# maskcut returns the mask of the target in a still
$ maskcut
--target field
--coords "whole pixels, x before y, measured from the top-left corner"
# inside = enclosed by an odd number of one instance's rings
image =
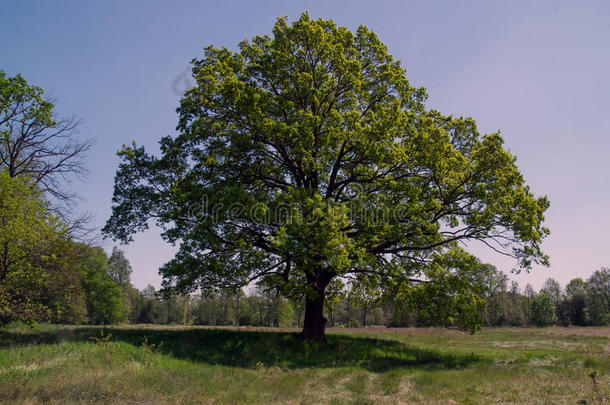
[[[593,404],[608,403],[610,396],[610,328],[558,328],[538,329],[504,328],[485,329],[474,335],[443,329],[396,329],[378,328],[329,330],[327,345],[304,342],[295,337],[295,330],[186,327],[126,326],[101,329],[97,327],[35,326],[13,325],[0,330],[0,400],[6,403],[102,403],[106,404],[273,403],[311,404],[326,403],[426,403],[541,403]]]

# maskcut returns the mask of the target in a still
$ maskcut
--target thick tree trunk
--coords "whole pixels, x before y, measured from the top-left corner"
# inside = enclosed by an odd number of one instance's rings
[[[303,326],[303,330],[301,333],[301,337],[310,341],[325,342],[325,329],[327,321],[323,315],[325,295],[325,290],[330,281],[335,275],[326,269],[318,267],[315,271],[307,274],[307,281],[314,293],[305,295],[305,312]]]
[[[327,320],[323,316],[324,290],[319,291],[316,297],[306,297],[306,302],[305,315],[303,324],[304,326],[301,335],[303,338],[311,341],[325,342],[325,328]]]

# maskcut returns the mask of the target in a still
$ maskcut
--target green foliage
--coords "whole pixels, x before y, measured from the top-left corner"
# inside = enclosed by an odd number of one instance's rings
[[[480,328],[485,304],[484,296],[486,289],[486,282],[489,277],[490,267],[481,263],[478,259],[461,249],[455,249],[446,253],[435,255],[431,265],[425,270],[426,280],[422,282],[410,280],[402,281],[411,284],[406,287],[400,285],[391,289],[393,295],[402,306],[401,310],[411,310],[416,312],[421,323],[425,325],[441,325],[454,326],[472,333]]]
[[[540,243],[549,232],[542,224],[549,200],[533,196],[499,134],[480,135],[472,118],[455,118],[424,108],[425,91],[410,85],[403,68],[374,33],[362,25],[354,33],[326,19],[312,20],[307,13],[290,25],[285,19],[278,19],[271,36],[259,36],[241,43],[237,52],[207,46],[204,57],[193,60],[193,76],[197,85],[186,93],[178,110],[180,135],[160,140],[161,157],[152,156],[138,145],[126,146],[118,153],[122,160],[115,178],[112,214],[103,232],[122,241],[130,241],[134,232],[147,229],[149,219],[155,218],[168,242],[181,244],[175,257],[161,269],[165,287],[187,292],[198,289],[243,286],[255,278],[287,295],[306,296],[306,304],[313,306],[334,278],[365,273],[379,283],[410,288],[423,299],[440,293],[440,300],[429,300],[428,313],[446,317],[447,322],[473,331],[480,324],[481,298],[469,282],[472,276],[435,262],[462,240],[484,240],[515,258],[523,269],[535,263],[549,264]]]
[[[588,300],[589,312],[593,325],[610,325],[610,269],[606,267],[602,267],[602,268],[594,272],[587,281]]]
[[[111,279],[120,287],[122,293],[123,311],[127,320],[133,323],[137,323],[145,306],[145,301],[140,292],[131,285],[130,277],[133,270],[123,251],[115,246],[108,260],[107,269]]]
[[[508,287],[508,277],[503,273],[499,271],[492,266],[492,270],[489,274],[487,282],[485,319],[485,325],[490,326],[523,326],[530,325],[530,313],[531,299],[535,294],[531,285],[527,285],[524,294],[519,293],[519,285],[515,282],[511,282],[510,290]]]
[[[117,307],[121,302],[120,289],[107,273],[108,265],[99,261],[106,256],[100,248],[90,248],[72,240],[82,224],[81,220],[71,220],[74,195],[61,187],[74,176],[79,177],[87,172],[81,164],[82,155],[93,145],[91,141],[79,142],[77,136],[78,119],[57,117],[52,102],[45,99],[43,89],[29,84],[21,75],[10,77],[0,70],[0,323],[15,319],[26,321],[48,321],[60,323],[80,323],[86,320],[98,323],[114,322],[123,319],[122,310]],[[114,251],[110,268],[124,290],[128,289],[130,268],[121,251]]]
[[[0,70],[0,252],[0,323],[13,319],[70,323],[79,323],[85,320],[86,310],[83,272],[80,267],[82,249],[70,239],[82,228],[84,218],[72,219],[74,195],[61,185],[87,172],[81,164],[82,155],[93,145],[91,141],[79,142],[76,136],[79,122],[73,118],[61,118],[56,115],[54,104],[44,98],[44,89],[29,84],[20,74],[10,77]]]
[[[531,309],[532,323],[540,327],[554,325],[557,321],[557,317],[555,313],[555,307],[553,297],[546,292],[543,292],[531,299]]]
[[[597,326],[610,324],[610,292],[610,270],[603,268],[591,274],[593,275],[586,281],[580,278],[573,279],[567,285],[565,289],[565,293],[562,292],[561,287],[555,280],[549,279],[545,284],[542,291],[547,293],[553,297],[558,324],[566,326],[571,325],[586,326],[590,325]]]
[[[557,281],[552,278],[548,278],[545,282],[540,292],[546,292],[553,300],[553,302],[558,303],[562,296],[562,289],[558,281]]]
[[[330,327],[390,326],[395,327],[439,326],[476,331],[476,325],[495,326],[528,326],[535,324],[547,325],[534,320],[532,313],[533,301],[536,294],[529,284],[521,294],[518,284],[514,281],[508,288],[506,275],[489,264],[483,264],[463,251],[457,251],[436,260],[438,274],[431,270],[429,275],[445,279],[406,288],[377,285],[374,280],[362,276],[346,285],[337,278],[328,286],[324,310]],[[141,293],[132,287],[127,290],[130,295],[127,299],[124,291],[123,299],[136,304],[127,304],[130,323],[176,324],[222,326],[302,326],[305,297],[286,300],[271,289],[257,288],[250,290],[247,296],[242,290],[208,290],[205,295],[182,296],[158,294],[153,287],[149,286]],[[560,315],[556,323],[567,326],[603,325],[608,316],[604,309],[595,306],[599,302],[587,282],[575,278],[565,288],[566,294],[550,306]],[[467,302],[465,291],[484,300]],[[595,316],[602,318],[601,323],[596,323]]]
[[[345,297],[345,293],[344,289],[345,285],[340,279],[334,279],[329,284],[326,290],[326,295],[324,305],[324,309],[328,315],[329,319],[329,326],[335,326],[336,316],[336,311],[337,307]],[[294,314],[294,311],[300,311],[304,310],[304,300],[298,299],[293,301],[293,314],[300,316],[300,314]],[[300,318],[299,320],[299,327],[300,325]]]
[[[123,287],[130,285],[130,276],[133,271],[129,262],[125,256],[123,251],[114,246],[111,255],[108,260],[108,271],[112,279],[119,285]]]
[[[242,291],[224,290],[209,292],[204,296],[195,297],[193,316],[193,323],[201,325],[242,325],[283,327],[292,325],[294,313],[290,302],[271,290],[257,287],[252,294],[247,297]]]
[[[131,323],[140,323],[139,319],[146,304],[146,301],[143,296],[141,292],[129,284],[128,286],[122,288],[123,294],[122,298],[124,306],[124,311],[127,315],[127,320]]]
[[[11,177],[29,177],[46,196],[54,200],[56,210],[61,210],[64,217],[70,213],[74,195],[62,187],[62,183],[68,183],[73,177],[82,178],[86,171],[80,159],[93,146],[93,141],[78,141],[77,136],[78,120],[72,117],[66,118],[57,117],[52,103],[44,98],[44,90],[37,86],[30,85],[20,74],[10,78],[0,69],[0,167],[6,169]]]
[[[45,270],[45,262],[54,258],[47,255],[52,244],[65,233],[65,227],[49,208],[48,202],[44,199],[34,182],[29,177],[11,177],[5,167],[0,167],[0,324],[13,319],[26,320],[46,320],[49,315],[48,308],[40,303],[41,295],[48,281],[48,274]]]
[[[4,164],[10,160],[7,156],[11,149],[12,126],[7,124],[14,122],[20,116],[25,119],[30,126],[35,128],[52,126],[55,122],[53,116],[53,104],[43,98],[44,90],[39,87],[29,85],[25,79],[19,74],[13,77],[7,76],[5,72],[0,70],[0,135],[1,137],[0,158]],[[13,170],[19,170],[19,174],[27,172],[27,167],[14,167]],[[16,110],[15,106],[26,106],[22,109]],[[15,172],[10,174],[15,177]]]
[[[42,301],[50,310],[50,316],[48,320],[53,323],[70,324],[80,324],[87,321],[86,292],[83,286],[84,278],[80,265],[83,257],[83,250],[82,246],[68,239],[63,238],[56,240],[50,248],[50,254],[40,263],[40,267],[45,269],[48,281],[45,287]]]
[[[143,304],[136,318],[137,319],[136,323],[167,324],[167,312],[162,302],[158,298],[155,290],[153,286],[149,285],[142,291],[142,296]]]
[[[567,316],[568,324],[584,326],[590,324],[589,315],[589,309],[587,305],[587,285],[585,281],[580,278],[576,278],[569,282],[565,289],[565,297],[563,301],[567,307],[565,311],[559,311],[560,313],[564,312]],[[564,320],[563,325],[567,324]]]
[[[367,315],[379,304],[382,299],[383,295],[382,291],[374,278],[368,277],[360,275],[353,284],[350,290],[350,295],[353,299],[353,302],[359,306],[361,310],[362,327],[367,327]]]
[[[88,318],[90,323],[101,324],[117,323],[125,318],[124,308],[122,300],[122,293],[120,287],[110,276],[108,272],[108,257],[102,248],[98,247],[87,247],[83,246],[85,252],[81,266],[83,271],[84,281],[83,285],[86,293],[86,302]]]
[[[120,289],[107,272],[107,257],[101,248],[92,248],[74,242],[69,238],[66,225],[59,220],[36,184],[26,176],[11,177],[3,167],[0,171],[0,286],[0,323],[12,320],[35,321],[48,321],[62,323],[80,323],[86,320],[96,323],[113,323],[124,319]]]

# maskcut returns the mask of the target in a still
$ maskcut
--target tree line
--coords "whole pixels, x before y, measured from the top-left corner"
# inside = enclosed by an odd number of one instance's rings
[[[556,280],[549,278],[538,293],[529,284],[522,290],[515,281],[510,282],[505,274],[495,269],[485,289],[481,317],[485,326],[599,326],[610,325],[610,269],[603,268],[593,273],[586,281],[579,278],[571,280],[563,290]],[[273,291],[256,286],[245,291],[218,290],[190,296],[164,296],[149,285],[140,295],[137,305],[132,308],[131,321],[136,323],[185,324],[220,326],[302,327],[305,303],[303,299],[285,299]],[[402,308],[390,294],[381,290],[373,291],[356,282],[344,284],[330,295],[325,306],[325,313],[330,327],[360,327],[371,326],[404,327],[455,326],[450,322],[440,321],[423,310]]]
[[[38,311],[13,311],[13,319],[69,324],[106,324],[117,323],[181,325],[284,327],[302,327],[306,298],[285,299],[276,290],[260,285],[252,285],[245,289],[212,289],[189,295],[166,294],[150,285],[140,291],[131,284],[132,269],[122,250],[114,247],[109,258],[102,248],[73,243],[69,248],[65,243],[52,259],[47,259],[46,266],[50,280],[43,291],[30,290],[30,303],[38,301]],[[610,324],[610,269],[602,268],[596,271],[586,280],[574,278],[563,289],[556,280],[549,278],[537,293],[529,283],[524,289],[493,266],[485,264],[484,276],[478,280],[484,300],[480,315],[484,326],[601,326]],[[400,305],[391,292],[380,288],[374,288],[358,280],[341,280],[333,284],[324,309],[330,327],[361,327],[372,326],[405,327],[454,326],[451,322],[441,321],[422,309]]]

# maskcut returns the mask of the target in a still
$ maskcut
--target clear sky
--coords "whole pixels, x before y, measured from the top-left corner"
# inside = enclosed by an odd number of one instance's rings
[[[203,55],[202,47],[212,44],[235,49],[239,41],[270,32],[277,17],[286,16],[292,21],[307,9],[313,18],[329,18],[352,29],[363,24],[374,30],[396,58],[401,59],[412,84],[425,87],[430,95],[427,105],[447,114],[475,117],[482,133],[500,131],[535,194],[549,196],[551,203],[546,219],[552,233],[543,246],[551,258],[551,268],[535,268],[530,274],[511,276],[523,287],[530,282],[537,290],[549,276],[564,285],[574,277],[586,277],[602,266],[610,266],[609,232],[610,170],[610,2],[564,1],[309,1],[4,1],[0,13],[0,68],[10,75],[19,73],[54,97],[60,114],[82,117],[81,135],[85,138],[97,138],[97,145],[88,157],[89,182],[73,185],[83,198],[80,209],[94,213],[96,225],[101,227],[110,214],[113,179],[118,163],[115,151],[133,140],[154,151],[161,136],[175,133],[180,92],[188,85],[189,60]],[[137,235],[133,243],[123,248],[134,269],[132,280],[136,288],[160,284],[157,268],[174,255],[174,248],[164,244],[156,230]],[[485,261],[509,272],[514,262],[476,246],[473,251]],[[110,252],[112,241],[99,242]]]

